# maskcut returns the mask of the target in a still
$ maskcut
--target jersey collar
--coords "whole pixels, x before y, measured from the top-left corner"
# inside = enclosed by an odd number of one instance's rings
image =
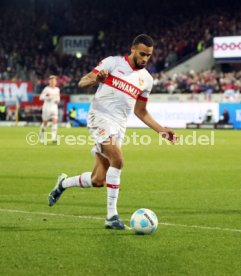
[[[126,56],[124,56],[124,58],[127,62],[133,71],[137,71],[142,69],[138,69],[134,67],[133,67],[129,60],[129,58],[126,54]]]

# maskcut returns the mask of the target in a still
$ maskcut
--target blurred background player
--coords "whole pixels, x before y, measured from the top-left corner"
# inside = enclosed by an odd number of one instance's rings
[[[74,177],[69,177],[65,174],[60,175],[53,190],[49,195],[49,205],[51,206],[56,203],[63,191],[67,188],[76,186],[82,188],[99,187],[103,187],[106,182],[107,188],[107,216],[105,222],[105,227],[111,229],[117,229],[121,230],[125,228],[124,224],[119,218],[117,210],[117,203],[119,191],[121,173],[123,165],[123,158],[121,146],[125,134],[127,119],[134,108],[135,115],[147,125],[158,133],[165,132],[166,134],[165,138],[171,141],[175,139],[175,133],[171,130],[161,126],[154,120],[146,109],[147,101],[153,86],[153,79],[145,68],[153,52],[153,42],[152,38],[143,34],[136,37],[132,44],[130,56],[110,56],[100,62],[98,66],[91,72],[86,75],[80,80],[79,85],[82,88],[91,86],[98,83],[99,87],[92,103],[88,118],[88,127],[96,143],[92,151],[95,155],[95,165],[92,172],[86,172]]]
[[[49,77],[49,85],[44,88],[40,95],[40,100],[43,100],[44,102],[42,109],[42,125],[41,123],[39,138],[40,136],[40,142],[44,142],[44,133],[46,129],[49,120],[53,121],[52,122],[51,137],[53,142],[56,142],[58,123],[58,104],[60,101],[60,89],[56,86],[57,84],[57,78],[54,74]]]

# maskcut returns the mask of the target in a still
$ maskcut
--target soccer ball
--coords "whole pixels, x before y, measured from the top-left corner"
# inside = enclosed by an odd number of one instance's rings
[[[149,234],[153,233],[157,230],[158,224],[158,219],[156,215],[152,210],[144,208],[143,208],[136,210],[132,215],[130,221],[130,225],[133,230],[138,234]]]

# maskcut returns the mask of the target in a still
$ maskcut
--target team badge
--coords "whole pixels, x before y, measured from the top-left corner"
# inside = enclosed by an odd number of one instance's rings
[[[107,131],[103,128],[98,128],[98,135],[101,137],[105,136],[106,132]]]

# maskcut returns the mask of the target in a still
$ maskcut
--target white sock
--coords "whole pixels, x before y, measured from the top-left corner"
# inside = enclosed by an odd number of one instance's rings
[[[91,172],[86,172],[78,176],[70,177],[69,177],[62,182],[62,186],[65,190],[66,188],[75,187],[88,188],[92,187],[91,174]]]
[[[117,208],[117,204],[119,191],[120,181],[121,170],[113,167],[109,167],[109,168],[106,175],[107,191],[107,219],[109,219],[115,215],[118,215]]]
[[[39,133],[41,140],[44,136],[44,133],[46,129],[46,128],[43,123],[42,123],[40,127],[40,133]]]
[[[92,181],[91,178],[91,174],[93,173],[89,172],[84,172],[86,173],[82,173],[80,177],[80,187],[83,188],[89,188],[93,187]]]
[[[52,124],[52,140],[56,140],[58,125],[59,124]]]

